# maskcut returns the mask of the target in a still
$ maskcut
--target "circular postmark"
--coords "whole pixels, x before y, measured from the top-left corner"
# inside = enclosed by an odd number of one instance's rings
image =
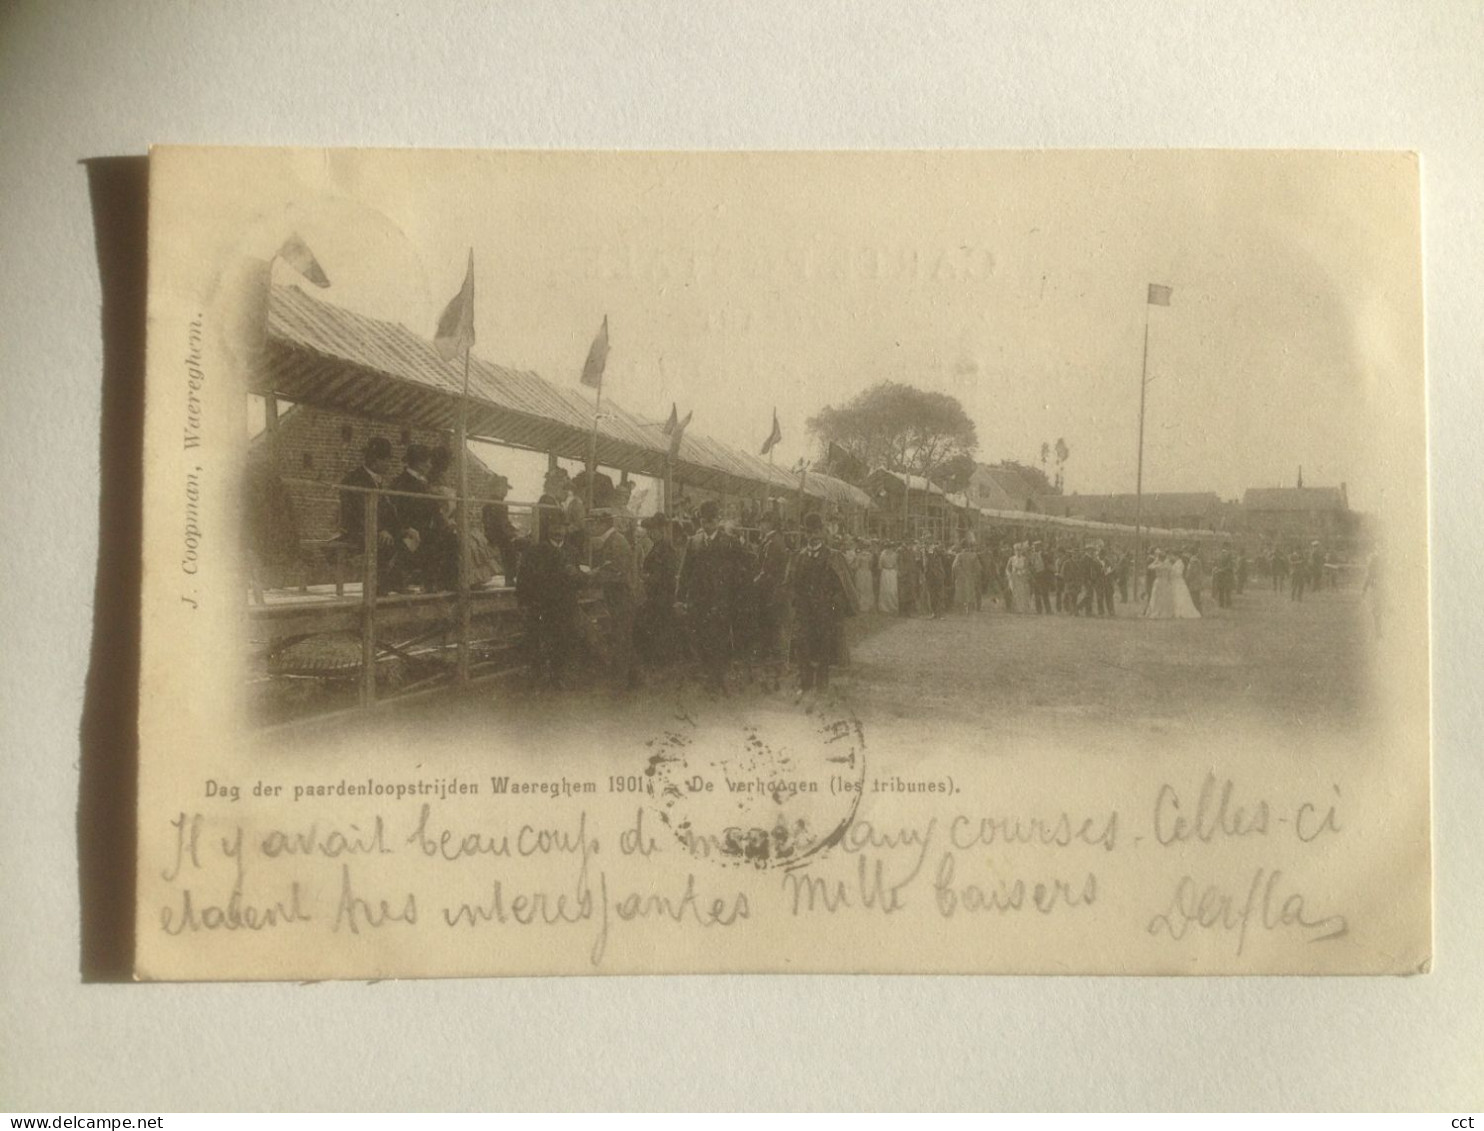
[[[645,773],[658,817],[691,856],[726,866],[785,869],[802,864],[841,841],[857,811],[865,781],[866,735],[861,721],[844,705],[807,713],[789,711],[774,704],[758,703],[744,710],[677,706],[669,726],[644,743]]]

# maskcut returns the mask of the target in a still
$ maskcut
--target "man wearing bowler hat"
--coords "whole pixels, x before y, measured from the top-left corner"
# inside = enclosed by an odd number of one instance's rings
[[[757,554],[756,567],[752,582],[757,620],[755,640],[755,660],[761,672],[761,678],[769,690],[779,690],[782,665],[782,634],[787,608],[786,578],[789,562],[789,553],[775,515],[766,512],[761,519],[764,535]]]
[[[372,437],[366,444],[361,465],[349,472],[341,481],[341,486],[354,489],[341,492],[340,505],[340,534],[336,541],[346,546],[350,554],[360,554],[364,544],[365,522],[365,500],[368,491],[383,487],[393,459],[392,443],[384,437]],[[379,591],[389,592],[396,588],[400,578],[397,568],[397,535],[400,530],[397,508],[391,497],[379,493],[376,497],[375,518],[377,531],[376,564]]]
[[[734,536],[720,527],[720,508],[716,500],[708,500],[700,506],[699,516],[701,528],[692,538],[686,552],[678,584],[678,596],[685,609],[687,625],[697,653],[706,686],[712,691],[725,692],[725,679],[732,652],[733,618],[744,579],[745,558]]]
[[[800,670],[799,696],[828,689],[830,668],[836,657],[838,635],[843,619],[856,611],[855,592],[848,565],[841,554],[826,544],[821,516],[813,512],[804,519],[805,545],[792,561],[789,583],[793,598],[798,644],[797,652]]]
[[[652,543],[640,566],[642,601],[636,616],[635,643],[643,660],[650,665],[663,665],[672,662],[677,656],[678,632],[674,608],[679,562],[678,554],[672,538],[671,523],[663,512],[644,518],[641,525]]]
[[[585,583],[573,545],[569,540],[565,515],[556,510],[543,518],[541,539],[525,552],[516,585],[517,597],[526,619],[526,642],[534,683],[556,689],[563,688],[568,665],[576,649],[578,639],[579,593]]]
[[[634,652],[633,641],[638,574],[628,539],[615,527],[615,515],[611,508],[595,507],[590,515],[592,529],[591,546],[594,577],[602,592],[609,617],[609,648],[610,674],[615,691],[632,691],[640,685],[640,675]]]

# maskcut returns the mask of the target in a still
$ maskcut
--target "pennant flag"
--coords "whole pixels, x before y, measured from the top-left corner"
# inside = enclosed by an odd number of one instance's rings
[[[330,287],[330,281],[310,249],[297,233],[291,233],[280,248],[276,256],[287,263],[314,285],[321,288]]]
[[[670,434],[669,456],[674,459],[679,453],[684,433],[693,416],[692,409],[683,420],[679,420]]]
[[[666,436],[672,436],[679,423],[677,406],[672,401],[672,411],[666,423],[662,429],[662,433]]]
[[[605,314],[600,328],[592,344],[583,369],[580,381],[582,385],[597,389],[601,388],[609,348],[608,321]]]
[[[1148,284],[1148,305],[1170,306],[1171,302],[1172,288],[1168,286],[1156,284]]]
[[[470,249],[465,280],[460,290],[444,310],[438,321],[434,344],[440,356],[447,361],[470,349],[475,342],[474,317],[474,276],[473,253]]]
[[[772,429],[761,450],[761,455],[768,455],[776,445],[783,439],[775,407],[773,411]]]
[[[836,442],[832,441],[828,444],[826,456],[826,473],[858,485],[869,475],[869,468],[860,460],[847,451]]]

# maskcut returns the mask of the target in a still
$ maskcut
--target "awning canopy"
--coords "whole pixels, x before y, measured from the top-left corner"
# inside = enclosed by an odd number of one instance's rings
[[[462,360],[443,361],[430,341],[400,325],[366,317],[311,297],[296,286],[277,286],[270,293],[265,361],[253,392],[433,429],[456,428],[463,377]],[[501,366],[475,356],[470,358],[468,436],[585,462],[592,439],[594,406],[581,391],[557,386],[535,373]],[[797,478],[759,458],[687,429],[670,472],[676,482],[731,495],[760,496],[798,490]],[[658,478],[665,476],[670,441],[659,423],[643,421],[606,396],[598,424],[597,459],[599,465]],[[824,498],[835,488],[806,481],[805,493]],[[853,505],[870,506],[870,497],[858,491]]]
[[[1112,523],[1032,512],[980,508],[979,513],[983,518],[1008,525],[1027,527],[1031,526],[1104,533],[1111,535],[1130,535],[1136,532],[1135,525]],[[1204,531],[1158,528],[1145,525],[1141,528],[1144,537],[1179,540],[1230,541],[1234,536],[1229,532]]]

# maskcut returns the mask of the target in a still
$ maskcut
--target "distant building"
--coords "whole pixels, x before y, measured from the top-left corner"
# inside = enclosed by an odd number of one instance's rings
[[[944,539],[953,537],[958,528],[958,517],[944,490],[924,477],[899,473],[879,468],[872,471],[865,481],[864,489],[876,505],[869,518],[869,532],[886,537],[931,537]]]
[[[994,465],[976,464],[965,491],[971,506],[982,509],[1028,511],[1036,509],[1036,501],[1046,490],[1044,479],[1010,465]]]
[[[1044,514],[1133,525],[1138,517],[1145,526],[1194,530],[1220,530],[1232,524],[1231,508],[1214,492],[1151,492],[1143,494],[1141,504],[1136,494],[1082,494],[1042,495],[1036,501],[1036,509]]]
[[[1359,515],[1349,509],[1346,484],[1333,487],[1249,488],[1243,498],[1243,524],[1247,533],[1273,543],[1315,540],[1335,544],[1352,540],[1360,528]]]

